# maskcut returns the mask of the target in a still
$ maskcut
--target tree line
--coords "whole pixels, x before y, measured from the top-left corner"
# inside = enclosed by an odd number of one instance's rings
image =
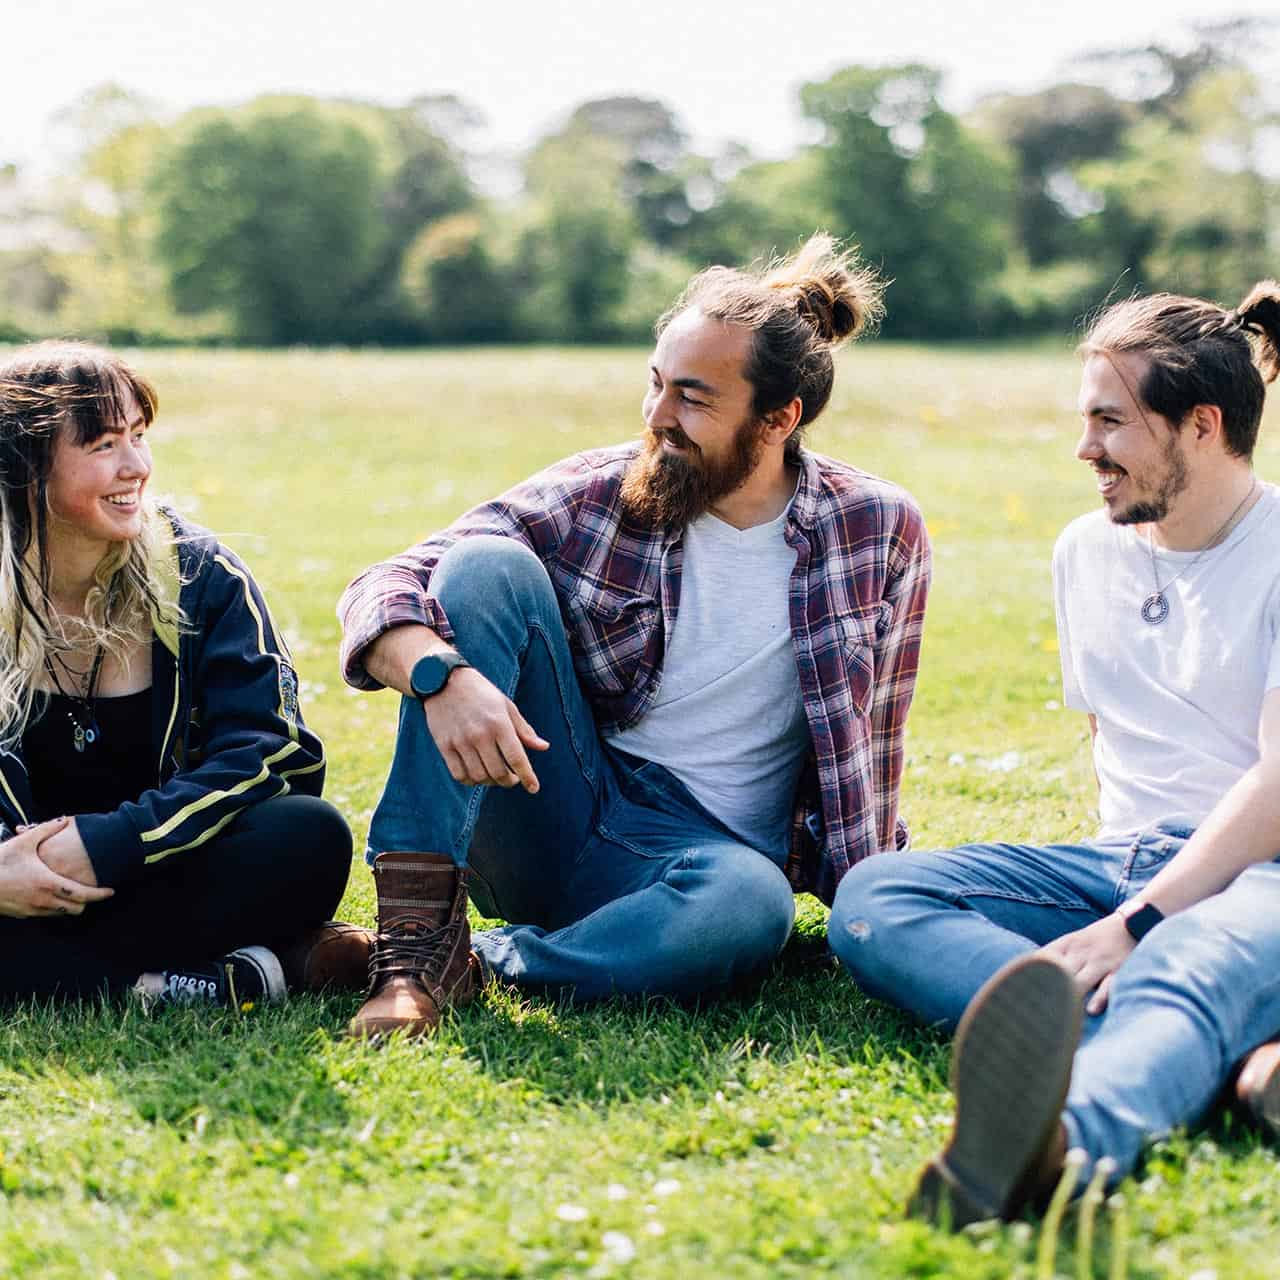
[[[268,96],[231,109],[198,108],[172,121],[137,96],[107,84],[67,109],[59,123],[78,145],[69,171],[31,196],[14,167],[0,168],[0,339],[70,331],[116,342],[222,341],[256,345],[640,341],[692,272],[712,262],[742,263],[791,248],[818,227],[855,242],[891,282],[884,332],[891,337],[970,339],[1060,331],[1109,293],[1166,288],[1234,302],[1254,280],[1275,273],[1280,221],[1275,156],[1280,119],[1251,60],[1273,29],[1268,20],[1243,18],[1196,26],[1194,44],[1103,50],[1076,61],[1073,77],[1031,93],[992,95],[961,115],[941,105],[942,73],[928,65],[850,66],[798,90],[813,140],[783,160],[762,161],[737,144],[710,155],[694,149],[674,112],[663,102],[624,96],[583,102],[520,158],[512,195],[494,195],[468,142],[479,121],[465,102],[427,95],[399,108],[345,100]]]

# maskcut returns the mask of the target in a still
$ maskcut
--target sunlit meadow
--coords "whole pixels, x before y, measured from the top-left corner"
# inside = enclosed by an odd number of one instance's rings
[[[949,1119],[946,1039],[861,996],[828,957],[822,907],[806,898],[795,938],[760,990],[696,1011],[660,1002],[617,1002],[584,1011],[498,989],[450,1020],[437,1040],[373,1050],[338,1038],[356,998],[298,999],[280,1009],[143,1018],[129,1007],[0,1011],[0,1277],[535,1276],[1009,1276],[1254,1277],[1274,1274],[1280,1250],[1280,1172],[1276,1150],[1229,1114],[1160,1146],[1091,1227],[1069,1213],[1052,1251],[1031,1223],[948,1237],[900,1217],[914,1169],[943,1139]],[[337,676],[335,599],[353,573],[560,455],[637,432],[643,351],[494,350],[459,353],[138,353],[136,361],[161,389],[154,485],[240,552],[256,570],[302,671],[305,714],[329,747],[328,791],[362,839],[388,758],[396,706],[391,695],[355,695]],[[904,484],[923,504],[935,545],[935,577],[902,800],[919,847],[998,837],[1050,840],[1091,830],[1092,788],[1082,718],[1062,711],[1047,564],[1055,532],[1097,501],[1088,470],[1073,459],[1077,365],[1068,344],[1022,351],[868,345],[844,357],[834,402],[811,436],[813,446]],[[345,918],[373,922],[372,882],[358,862],[344,906]],[[1260,473],[1280,474],[1280,439],[1264,430]]]

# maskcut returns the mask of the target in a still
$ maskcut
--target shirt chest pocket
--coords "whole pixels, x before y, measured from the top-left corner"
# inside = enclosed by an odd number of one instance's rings
[[[840,616],[836,621],[842,690],[836,696],[848,698],[849,710],[859,717],[865,717],[869,712],[873,698],[875,675],[875,647],[880,619],[880,609],[873,609]]]
[[[605,586],[581,584],[563,600],[566,627],[576,669],[590,691],[618,695],[631,687],[658,625],[659,609],[656,601],[649,597],[621,591]]]

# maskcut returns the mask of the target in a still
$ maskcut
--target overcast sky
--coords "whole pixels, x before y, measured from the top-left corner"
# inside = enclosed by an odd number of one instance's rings
[[[1081,50],[1184,37],[1188,22],[1269,10],[1255,0],[803,0],[516,0],[363,0],[340,4],[317,0],[0,0],[5,57],[0,84],[0,163],[37,164],[50,148],[49,116],[92,86],[110,79],[172,107],[241,101],[269,90],[352,96],[398,105],[422,93],[456,93],[483,111],[489,126],[481,145],[508,148],[524,145],[585,98],[625,92],[660,98],[673,107],[700,146],[732,138],[766,154],[784,154],[800,137],[795,87],[851,62],[924,61],[947,71],[947,102],[961,109],[989,90],[1034,88],[1063,73],[1064,61]]]

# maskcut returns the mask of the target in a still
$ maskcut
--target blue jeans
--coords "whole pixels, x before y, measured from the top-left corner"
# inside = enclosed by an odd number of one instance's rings
[[[790,884],[774,860],[745,845],[708,813],[668,770],[610,749],[601,741],[576,677],[558,602],[545,568],[533,553],[514,539],[487,535],[460,539],[434,569],[432,589],[450,619],[459,652],[513,701],[551,749],[530,756],[541,790],[465,786],[453,780],[427,729],[420,702],[404,698],[391,772],[371,823],[368,857],[390,850],[446,852],[470,870],[471,896],[484,913],[512,923],[474,936],[473,946],[494,974],[521,986],[570,991],[583,1000],[618,994],[651,993],[690,997],[737,981],[767,965],[780,952],[791,930],[795,908]]]
[[[1280,862],[1267,862],[1246,869],[1226,890],[1166,919],[1146,937],[1116,974],[1105,1013],[1088,1019],[1075,1062],[1064,1118],[1070,1145],[1082,1148],[1092,1161],[1108,1155],[1117,1161],[1121,1175],[1130,1170],[1144,1144],[1204,1115],[1244,1054],[1280,1029]],[[872,857],[854,867],[841,882],[828,930],[832,947],[864,991],[952,1028],[979,987],[1007,961],[1099,919],[1142,889],[1179,850],[1191,833],[1185,828],[1157,827],[1125,840],[1053,845],[974,844],[949,850]]]

